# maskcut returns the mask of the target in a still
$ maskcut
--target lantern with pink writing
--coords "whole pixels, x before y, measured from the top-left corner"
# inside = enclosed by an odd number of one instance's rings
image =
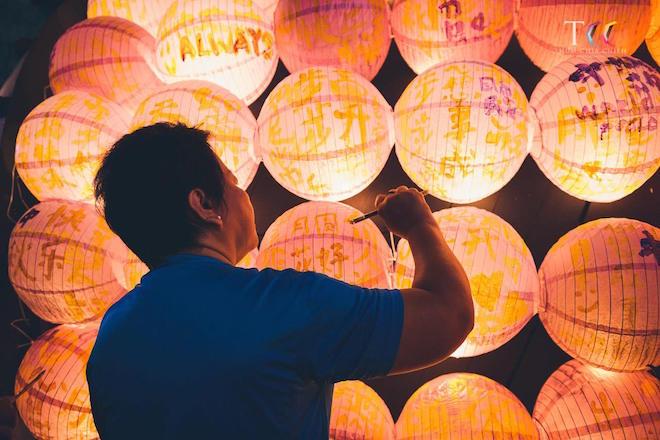
[[[393,440],[395,436],[394,422],[388,407],[374,390],[360,381],[345,381],[334,384],[329,432],[330,438],[337,440],[367,439],[376,440]]]
[[[88,0],[87,5],[87,17],[90,18],[101,16],[111,16],[123,18],[135,23],[148,31],[152,36],[156,36],[161,18],[167,8],[174,0]]]

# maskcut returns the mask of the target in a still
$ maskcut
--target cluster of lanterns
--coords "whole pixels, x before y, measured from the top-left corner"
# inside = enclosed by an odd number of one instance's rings
[[[373,222],[348,223],[362,213],[340,202],[360,192],[378,176],[394,146],[402,167],[418,186],[451,203],[472,203],[506,186],[530,153],[544,174],[563,191],[585,201],[616,201],[637,189],[660,167],[660,138],[657,123],[660,77],[656,69],[629,55],[645,40],[656,61],[660,55],[660,8],[642,0],[628,3],[607,0],[608,9],[589,1],[507,0],[395,0],[391,6],[384,0],[333,1],[329,0],[169,0],[131,1],[89,0],[88,19],[70,28],[53,47],[49,77],[53,95],[34,108],[21,124],[16,144],[15,169],[40,202],[21,217],[10,236],[8,275],[19,296],[40,318],[60,325],[41,336],[27,352],[16,378],[17,407],[28,428],[39,438],[96,438],[84,372],[102,313],[137,283],[147,269],[110,230],[93,206],[92,180],[104,152],[125,132],[159,121],[182,122],[209,130],[211,147],[247,189],[261,161],[281,186],[308,201],[282,214],[266,231],[260,247],[238,264],[242,267],[312,270],[364,287],[410,288],[415,270],[408,242],[401,240],[393,251]],[[660,301],[657,227],[631,219],[604,219],[584,224],[566,234],[550,249],[539,270],[522,238],[506,221],[485,210],[461,206],[433,213],[468,276],[475,301],[476,326],[454,357],[476,356],[496,349],[512,339],[537,312],[551,339],[575,359],[554,372],[541,391],[532,417],[510,391],[486,377],[463,373],[440,376],[421,387],[409,400],[396,424],[379,395],[359,381],[336,384],[331,423],[332,438],[417,439],[490,435],[495,438],[565,438],[609,431],[615,436],[660,436],[660,384],[644,368],[660,362]],[[417,74],[393,109],[370,82],[385,61],[393,37],[405,61]],[[512,75],[494,64],[515,32],[529,59],[547,72],[529,100]],[[273,77],[279,56],[291,73],[268,96],[257,119],[246,106],[261,96]],[[562,21],[598,23],[586,37]],[[579,18],[548,12],[562,4],[572,11],[579,4]],[[537,33],[551,22],[552,32]]]

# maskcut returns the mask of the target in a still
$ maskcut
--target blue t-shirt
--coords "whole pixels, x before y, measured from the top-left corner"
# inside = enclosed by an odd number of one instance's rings
[[[102,439],[241,439],[327,439],[333,382],[351,379],[362,379],[387,374],[392,368],[399,344],[403,319],[403,303],[399,290],[367,289],[353,286],[314,272],[240,269],[209,257],[180,253],[145,275],[139,285],[110,308],[104,316],[87,368],[93,416]]]

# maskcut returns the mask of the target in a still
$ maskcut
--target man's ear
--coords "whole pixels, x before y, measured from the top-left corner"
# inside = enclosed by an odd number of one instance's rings
[[[193,188],[188,195],[188,204],[193,213],[197,216],[200,221],[207,223],[213,223],[222,226],[223,224],[222,219],[211,201],[200,188]]]

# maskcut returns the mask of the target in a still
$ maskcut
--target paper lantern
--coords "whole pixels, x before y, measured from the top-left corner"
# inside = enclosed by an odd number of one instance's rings
[[[328,66],[339,67],[354,71],[368,79],[373,79],[383,64],[387,56],[391,40],[391,34],[389,22],[389,8],[384,0],[360,0],[348,2],[341,2],[333,0],[280,0],[275,13],[275,36],[279,54],[289,72],[295,72],[313,66]]]
[[[465,440],[478,439],[505,439],[532,440],[538,438],[538,433],[530,415],[520,401],[505,387],[486,377],[468,373],[454,373],[438,377],[423,385],[409,398],[396,424],[397,436],[398,440],[447,439]]]
[[[541,140],[531,152],[538,166],[549,179],[562,190],[582,200],[597,202],[610,202],[626,196],[642,185],[660,167],[660,138],[657,134],[657,114],[660,108],[660,75],[654,68],[633,57],[582,57],[571,59],[557,66],[543,78],[535,88],[530,101],[540,125]]]
[[[543,386],[537,398],[533,414],[542,439],[660,439],[660,382],[648,372],[620,373],[611,372],[583,364],[576,360],[571,360],[554,372]]]
[[[539,316],[549,335],[569,355],[596,366],[614,371],[627,371],[643,369],[650,364],[657,365],[660,361],[660,300],[658,250],[659,228],[636,220],[611,218],[593,221],[577,227],[562,237],[548,252],[539,271],[540,285]]]
[[[513,33],[514,23],[514,0],[458,0],[441,1],[419,0],[396,0],[392,6],[391,23],[394,39],[403,58],[415,73],[420,74],[437,63],[466,60],[482,60],[488,62],[495,62],[505,50]]]
[[[660,64],[660,0],[651,0],[652,10],[652,16],[650,25],[646,37],[646,43],[649,51],[656,63],[656,64]]]
[[[278,0],[252,0],[265,11],[265,15],[268,19],[272,19],[274,15],[274,13],[278,3]]]
[[[381,232],[371,220],[365,220],[354,225],[349,223],[350,219],[360,216],[361,212],[347,205],[335,202],[306,202],[286,211],[268,228],[261,243],[257,263],[259,270],[267,267],[278,269],[292,268],[301,271],[312,271],[319,272],[346,282],[368,288],[390,288],[390,280],[392,253]]]
[[[393,118],[392,109],[375,87],[362,77],[347,70],[325,67],[307,69],[291,75],[278,84],[265,101],[258,118],[258,140],[261,154],[265,165],[276,181],[293,193],[309,200],[343,200],[360,192],[374,180],[385,165],[394,142]]]
[[[615,0],[518,0],[516,35],[522,49],[534,64],[546,72],[570,58],[579,55],[597,57],[618,56],[631,55],[643,41],[650,23],[651,11],[650,0],[631,0],[627,1]]]
[[[442,64],[428,70],[410,83],[395,106],[396,152],[402,167],[415,183],[437,197],[455,203],[470,203],[481,199],[499,190],[515,175],[527,155],[529,135],[527,101],[524,91],[510,74],[497,65],[476,61],[468,61]]]
[[[536,268],[532,255],[523,240],[511,226],[499,217],[487,211],[471,207],[462,207],[442,210],[433,214],[450,248],[463,267],[469,279],[475,310],[475,326],[465,341],[451,356],[458,357],[476,356],[496,349],[514,337],[537,311],[535,298],[538,294],[539,284]],[[397,258],[395,272],[395,283],[397,288],[411,288],[414,275],[414,263],[409,244],[406,240],[400,240],[397,247]]]
[[[138,285],[141,279],[149,270],[145,263],[140,260],[134,253],[127,249],[127,257],[125,257],[125,263],[123,267],[123,276],[118,276],[118,282],[126,291],[130,291]]]
[[[225,88],[248,104],[256,100],[267,87],[274,75],[278,59],[274,42],[272,16],[267,16],[264,10],[253,1],[175,0],[165,13],[159,27],[157,47],[157,61],[168,82],[189,79],[198,79],[211,81]]]
[[[204,81],[185,81],[160,87],[141,103],[133,117],[132,129],[160,122],[181,122],[187,125],[201,128],[210,132],[209,142],[215,153],[236,176],[241,188],[247,188],[257,171],[259,162],[255,152],[254,139],[257,124],[253,115],[243,102],[226,90],[212,83]]]
[[[376,440],[394,440],[395,436],[394,422],[388,407],[375,391],[361,381],[345,381],[334,384],[329,433],[332,440],[351,440],[355,439]]]
[[[30,112],[21,125],[17,137],[15,151],[15,164],[18,174],[29,189],[38,199],[57,198],[93,201],[93,180],[104,154],[114,142],[127,132],[130,116],[123,108],[98,95],[72,90],[55,95],[42,102]]]
[[[87,17],[91,18],[99,16],[110,16],[123,18],[135,23],[148,31],[152,36],[156,36],[161,18],[167,8],[174,0],[88,0],[87,7]]]
[[[99,322],[62,325],[53,328],[34,341],[21,362],[15,381],[15,394],[21,393],[16,400],[16,406],[23,421],[33,435],[39,439],[76,440],[99,439],[92,417],[88,385],[86,379],[86,365],[96,339]]]
[[[142,100],[149,89],[162,84],[155,71],[155,39],[145,30],[136,24],[118,17],[95,17],[83,21],[68,29],[57,41],[51,53],[49,72],[50,85],[55,93],[76,89],[91,90],[132,110]]]
[[[23,215],[12,231],[9,243],[9,279],[19,296],[35,314],[47,321],[58,323],[69,323],[85,321],[102,315],[106,309],[122,296],[126,291],[122,286],[128,284],[124,267],[129,257],[128,249],[119,238],[113,234],[94,206],[85,203],[59,200],[49,200],[38,204]]]
[[[256,267],[257,258],[258,254],[258,248],[255,248],[243,257],[235,266],[248,269]]]

